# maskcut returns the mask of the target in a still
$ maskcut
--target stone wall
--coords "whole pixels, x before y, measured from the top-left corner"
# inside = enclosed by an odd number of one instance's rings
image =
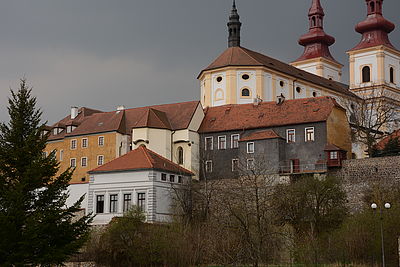
[[[335,175],[343,179],[345,188],[348,195],[349,206],[353,210],[358,210],[362,207],[364,194],[368,187],[372,183],[378,183],[383,185],[398,186],[400,185],[400,156],[394,157],[367,158],[347,160],[343,162],[343,167],[340,169],[331,171],[331,174]]]

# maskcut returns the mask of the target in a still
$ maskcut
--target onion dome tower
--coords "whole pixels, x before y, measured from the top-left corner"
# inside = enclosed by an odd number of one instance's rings
[[[325,14],[320,2],[320,0],[312,0],[312,4],[308,14],[309,20],[309,32],[301,36],[299,40],[299,44],[305,47],[302,55],[298,59],[291,63],[294,66],[325,78],[337,81],[341,81],[341,70],[343,66],[334,59],[330,52],[329,47],[330,46],[335,43],[335,39],[331,36],[325,33],[323,27],[323,21]]]
[[[366,0],[367,10],[367,15],[366,19],[356,25],[355,30],[362,35],[361,41],[352,49],[348,52],[350,59],[350,88],[353,89],[375,86],[386,86],[400,88],[400,51],[395,48],[389,39],[389,34],[394,30],[395,25],[383,17],[383,0]]]

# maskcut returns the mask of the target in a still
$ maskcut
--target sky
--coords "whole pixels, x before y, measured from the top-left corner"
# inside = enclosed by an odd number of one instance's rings
[[[20,79],[24,77],[33,89],[32,94],[37,97],[38,106],[43,112],[42,119],[50,125],[68,115],[72,106],[84,106],[105,111],[111,111],[121,104],[128,108],[186,101],[199,100],[200,86],[196,76],[227,48],[227,29],[226,25],[232,4],[230,0],[43,0],[2,0],[0,4],[0,121],[8,122],[7,108],[10,89],[17,90]],[[297,42],[300,36],[308,31],[308,21],[307,14],[312,0],[236,0],[242,24],[242,46],[286,62],[291,62],[301,55],[303,49]],[[366,17],[366,5],[364,0],[321,0],[325,13],[325,31],[336,38],[336,42],[331,48],[332,55],[344,65],[343,81],[348,82],[348,58],[345,52],[355,46],[360,40],[361,35],[355,32],[354,26]],[[392,43],[400,50],[400,0],[384,0],[384,17],[397,25],[396,30],[389,35]]]

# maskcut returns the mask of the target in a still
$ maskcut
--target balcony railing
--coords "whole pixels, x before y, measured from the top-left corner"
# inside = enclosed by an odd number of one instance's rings
[[[327,171],[327,164],[325,163],[313,163],[305,164],[293,165],[289,163],[290,164],[284,164],[280,165],[279,169],[279,173],[282,174],[295,174],[314,173],[322,173]]]

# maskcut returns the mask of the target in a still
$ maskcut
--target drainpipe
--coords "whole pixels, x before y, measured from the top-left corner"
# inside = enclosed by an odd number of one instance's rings
[[[173,135],[174,135],[176,131],[172,131],[171,134],[171,140],[170,144],[171,142],[170,147],[171,145],[170,150],[170,155],[171,153],[170,157],[171,161],[175,161],[173,159]]]

